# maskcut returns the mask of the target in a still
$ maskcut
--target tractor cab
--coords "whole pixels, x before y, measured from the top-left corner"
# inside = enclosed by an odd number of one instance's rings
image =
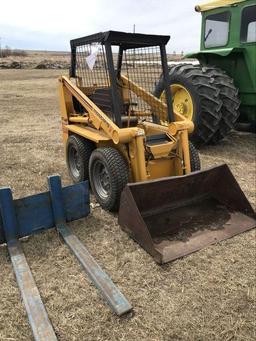
[[[250,122],[252,127],[255,125],[256,119],[256,57],[256,5],[255,0],[229,0],[227,1],[219,0],[196,6],[195,10],[202,13],[201,38],[201,44],[199,53],[188,54],[188,56],[197,58],[201,64],[215,66],[226,72],[227,75],[233,80],[235,85],[239,91],[239,98],[241,102],[240,109],[240,116],[238,121],[243,122]]]
[[[195,10],[202,13],[201,42],[201,50],[208,49],[219,49],[219,53],[223,49],[244,48],[250,46],[255,46],[256,42],[256,6],[255,1],[247,1],[241,0],[236,1],[217,1],[203,5],[199,5],[195,7]]]

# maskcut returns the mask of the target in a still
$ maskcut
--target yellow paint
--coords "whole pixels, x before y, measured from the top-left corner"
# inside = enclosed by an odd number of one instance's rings
[[[188,133],[193,131],[194,126],[192,121],[186,118],[185,112],[176,108],[174,112],[175,122],[167,123],[166,126],[149,122],[142,122],[135,127],[121,128],[116,125],[99,107],[92,102],[86,94],[94,90],[91,88],[80,88],[72,83],[67,77],[60,77],[60,100],[62,121],[63,139],[65,144],[70,133],[74,133],[94,142],[97,147],[105,146],[117,148],[127,160],[130,168],[130,181],[136,182],[168,176],[187,174],[190,172],[189,148],[188,139]],[[151,94],[127,78],[122,75],[122,85],[140,97],[151,106],[152,110],[161,119],[167,119],[167,105],[162,101]],[[166,134],[167,138],[165,143],[154,144],[147,144],[145,137],[159,134]],[[177,101],[184,101],[192,111],[190,100],[185,90],[180,88],[175,90],[177,93]],[[85,113],[83,116],[76,113],[73,107],[73,98],[74,96],[85,109]],[[128,101],[128,95],[124,92],[124,96]],[[141,111],[141,117],[147,114]],[[187,97],[190,101],[185,101]]]
[[[175,170],[175,158],[161,158],[163,159],[153,160],[149,161],[147,165],[147,170],[149,174],[149,178],[150,180],[155,179],[177,175],[176,171]]]
[[[146,169],[145,151],[144,146],[144,138],[142,137],[138,137],[134,139],[129,144],[129,153],[131,168],[132,178],[133,182],[143,181],[147,180],[148,177]]]
[[[81,126],[76,124],[70,124],[66,126],[67,130],[81,136],[94,142],[97,143],[100,141],[108,141],[111,139],[102,131],[98,131],[90,127]]]
[[[141,98],[151,107],[153,111],[156,111],[160,119],[165,119],[166,121],[167,115],[167,105],[157,98],[150,93],[148,92],[137,84],[126,77],[122,75],[121,76],[121,77],[123,84],[136,94],[137,96]]]
[[[170,88],[171,88],[172,97],[173,103],[173,108],[174,112],[178,113],[183,116],[187,118],[188,120],[192,120],[193,118],[193,101],[191,96],[189,92],[185,87],[180,84],[172,84]],[[163,92],[160,97],[161,100],[165,102],[165,92]]]
[[[186,130],[190,133],[191,131],[192,133],[194,128],[194,124],[193,122],[186,119],[187,120],[181,121],[179,121],[173,122],[168,125],[168,133],[171,135],[176,135],[177,132],[182,130]]]
[[[229,6],[234,4],[246,1],[247,0],[216,0],[209,2],[205,3],[195,6],[195,10],[198,12],[201,12],[211,10],[217,8]]]
[[[155,159],[159,159],[165,157],[170,154],[173,149],[176,148],[176,143],[175,141],[171,141],[163,144],[156,144],[149,146],[146,145],[147,149],[151,152],[154,158]]]
[[[62,83],[62,79],[60,77],[59,81],[59,85],[58,89],[59,89],[60,109],[61,113],[62,129],[62,136],[64,145],[65,147],[68,137],[68,130],[66,127],[68,123],[68,113],[73,113],[74,111],[72,97],[71,93],[64,88]]]
[[[167,133],[168,131],[168,126],[164,126],[150,122],[144,121],[139,126],[143,129],[144,129],[146,135],[149,136],[155,135],[163,133]]]
[[[187,130],[182,130],[180,135],[181,139],[182,150],[184,163],[184,168],[185,174],[189,174],[191,171],[190,159],[189,146],[188,134]]]
[[[69,119],[70,123],[71,122],[79,123],[88,124],[89,119],[88,117],[78,116],[70,116]]]

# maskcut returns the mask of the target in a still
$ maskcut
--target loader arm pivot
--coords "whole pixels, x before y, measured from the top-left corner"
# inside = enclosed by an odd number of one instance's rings
[[[168,115],[167,114],[167,104],[162,101],[161,100],[145,90],[145,89],[139,86],[139,85],[132,81],[127,77],[123,75],[121,75],[121,79],[124,85],[125,86],[132,91],[139,97],[140,97],[147,103],[151,106],[152,110],[156,112],[160,120],[166,121]],[[174,115],[175,121],[179,122],[181,121],[185,124],[181,125],[176,123],[178,122],[174,122],[174,125],[178,125],[180,130],[182,126],[183,128],[181,129],[188,129],[189,134],[190,133],[194,130],[194,125],[192,121],[190,121],[184,116],[174,111]]]

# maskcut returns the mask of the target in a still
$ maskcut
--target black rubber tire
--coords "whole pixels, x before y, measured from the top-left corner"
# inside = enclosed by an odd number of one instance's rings
[[[101,206],[103,208],[110,211],[114,211],[118,210],[119,206],[121,193],[128,181],[129,177],[129,168],[127,162],[117,149],[110,147],[105,148],[101,148],[95,149],[91,155],[89,165],[89,172],[90,184],[93,192],[98,202]],[[100,195],[101,188],[100,190],[97,183],[96,172],[96,165],[101,165],[106,169],[108,174],[109,188],[109,192],[104,195]]]
[[[190,158],[191,172],[197,171],[201,170],[201,164],[199,154],[197,150],[193,144],[189,140],[189,146]]]
[[[89,180],[89,161],[91,154],[95,147],[93,142],[91,141],[76,135],[70,135],[67,141],[66,148],[66,159],[69,172],[70,176],[75,183],[78,183],[85,180]],[[77,160],[74,160],[76,156]]]
[[[214,83],[214,78],[212,77],[199,66],[190,64],[180,64],[169,67],[170,84],[180,84],[187,89],[192,98],[194,111],[193,120],[195,127],[194,131],[190,136],[190,140],[197,146],[199,146],[208,143],[218,129],[221,116],[221,111],[220,111],[222,103],[219,97],[219,90]],[[154,90],[154,95],[159,98],[164,90],[164,83],[162,77]]]
[[[221,119],[219,123],[219,128],[214,134],[211,138],[210,142],[217,143],[223,139],[235,126],[235,124],[240,114],[239,110],[240,102],[238,95],[238,89],[234,86],[232,78],[231,78],[222,70],[213,66],[203,66],[202,68],[205,73],[214,78],[214,83],[216,87],[220,90],[219,96],[222,102],[221,111]]]

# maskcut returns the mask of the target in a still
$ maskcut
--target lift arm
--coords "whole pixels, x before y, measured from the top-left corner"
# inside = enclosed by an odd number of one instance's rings
[[[69,93],[76,98],[81,105],[86,109],[88,117],[88,123],[92,124],[96,130],[103,130],[108,137],[113,140],[114,143],[117,144],[121,142],[126,143],[131,141],[133,137],[137,136],[139,133],[139,128],[123,128],[121,129],[97,106],[75,85],[71,81],[71,80],[64,76],[59,78],[61,90],[68,90]],[[82,123],[86,123],[85,117],[81,117],[76,119],[77,122]],[[82,119],[82,121],[79,120]]]

